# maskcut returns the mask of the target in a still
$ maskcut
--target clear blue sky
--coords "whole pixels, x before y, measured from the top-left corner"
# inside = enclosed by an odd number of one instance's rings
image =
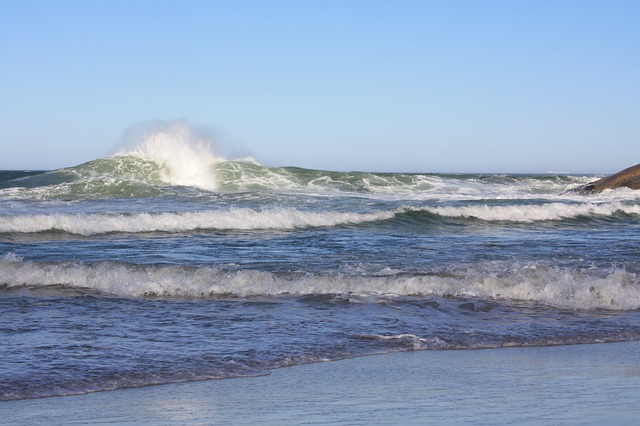
[[[224,156],[251,155],[264,165],[293,165],[319,169],[424,172],[612,172],[640,162],[640,1],[539,0],[525,1],[402,1],[319,1],[167,1],[157,0],[49,1],[3,0],[0,4],[0,169],[48,169],[69,166],[110,155],[130,126],[149,120],[182,120],[211,129]]]

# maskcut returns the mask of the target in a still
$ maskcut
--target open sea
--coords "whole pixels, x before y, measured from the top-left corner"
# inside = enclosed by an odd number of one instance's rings
[[[400,351],[447,350],[598,343],[640,340],[640,191],[622,189],[586,196],[570,192],[598,176],[555,174],[533,175],[333,172],[292,167],[265,167],[252,160],[229,161],[216,157],[202,142],[158,133],[111,157],[53,171],[2,171],[0,179],[0,400],[46,397],[188,381],[261,375],[279,367]]]

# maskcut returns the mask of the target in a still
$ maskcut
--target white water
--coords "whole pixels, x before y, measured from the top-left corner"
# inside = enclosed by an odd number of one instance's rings
[[[231,210],[174,213],[97,214],[66,214],[7,216],[0,219],[0,233],[33,233],[49,231],[59,231],[86,236],[116,232],[131,233],[154,232],[182,232],[203,229],[228,230],[263,230],[267,229],[282,230],[310,227],[323,227],[362,223],[392,218],[395,214],[392,210],[373,213],[309,212],[290,208],[274,208],[267,210],[256,210],[248,208],[236,208]]]
[[[485,221],[501,221],[521,223],[560,220],[582,217],[607,217],[619,213],[640,215],[640,205],[630,205],[617,202],[610,203],[586,203],[578,204],[550,203],[538,205],[519,205],[497,206],[482,205],[451,207],[401,207],[394,209],[368,213],[323,211],[305,211],[294,208],[277,207],[261,210],[249,208],[235,208],[213,211],[117,214],[113,213],[53,214],[42,214],[3,216],[0,220],[0,233],[34,233],[52,231],[62,231],[67,233],[88,236],[108,233],[179,232],[198,230],[287,230],[312,227],[331,227],[343,225],[354,225],[392,219],[406,212],[427,212],[446,217],[476,218]]]
[[[540,263],[525,264],[498,262],[488,262],[460,267],[443,275],[433,273],[407,274],[385,268],[379,272],[365,276],[340,273],[316,274],[305,273],[293,274],[280,274],[255,270],[228,270],[214,267],[152,266],[136,266],[113,262],[103,262],[87,265],[70,262],[53,264],[25,261],[13,254],[7,254],[0,261],[0,283],[10,287],[26,286],[43,288],[58,285],[79,289],[88,289],[125,297],[165,296],[170,297],[204,297],[228,294],[242,296],[297,294],[342,294],[391,296],[395,295],[408,296],[412,295],[458,297],[523,301],[531,301],[560,308],[631,310],[640,308],[640,279],[636,274],[614,266],[608,270],[558,267]]]
[[[216,190],[217,184],[213,170],[213,166],[224,159],[215,156],[213,152],[213,141],[195,130],[184,122],[158,123],[151,128],[141,132],[133,132],[127,145],[119,150],[115,155],[127,156],[131,155],[152,160],[160,166],[163,180],[170,185],[189,186],[197,187],[209,190]]]
[[[501,221],[529,223],[527,222],[560,220],[581,217],[601,216],[605,217],[618,213],[640,215],[640,205],[630,205],[619,202],[611,202],[609,203],[584,203],[578,204],[556,203],[549,203],[538,205],[516,205],[500,206],[482,205],[455,207],[438,207],[424,209],[430,212],[447,217],[463,217],[474,218],[486,221]]]

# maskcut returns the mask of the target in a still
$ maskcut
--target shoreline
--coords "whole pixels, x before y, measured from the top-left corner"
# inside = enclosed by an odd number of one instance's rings
[[[131,388],[85,394],[0,402],[3,419],[7,424],[147,424],[151,425],[172,424],[453,424],[632,424],[640,415],[640,341],[581,345],[486,349],[399,352],[281,368],[266,376],[201,381]]]

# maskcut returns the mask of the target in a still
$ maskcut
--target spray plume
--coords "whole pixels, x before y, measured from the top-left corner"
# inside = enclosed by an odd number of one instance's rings
[[[216,189],[216,182],[213,165],[224,160],[213,155],[213,139],[182,121],[177,122],[155,122],[151,124],[147,123],[133,127],[126,133],[126,143],[116,152],[115,156],[135,156],[152,160],[160,166],[162,179],[172,185],[193,186],[211,190]]]

